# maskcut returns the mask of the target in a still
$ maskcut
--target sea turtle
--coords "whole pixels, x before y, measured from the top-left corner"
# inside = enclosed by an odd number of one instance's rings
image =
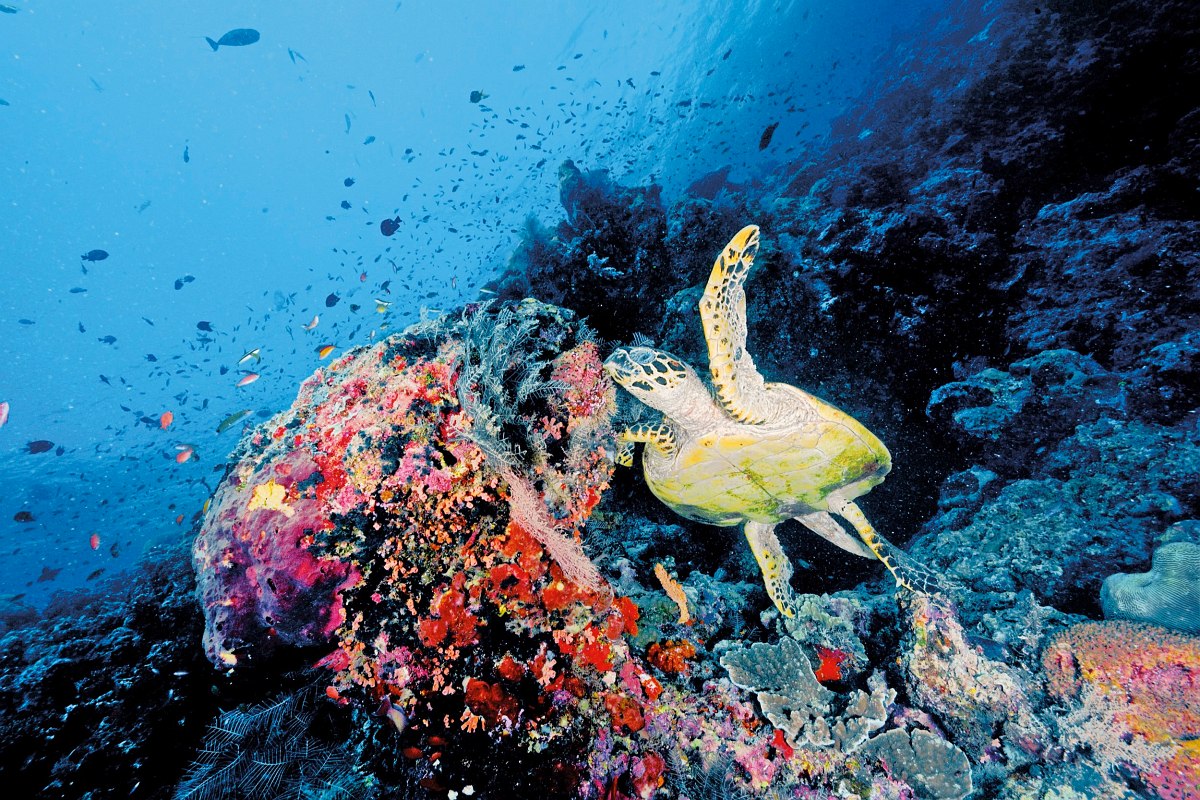
[[[709,356],[712,391],[689,365],[666,352],[642,345],[618,348],[604,363],[608,374],[640,401],[664,414],[661,423],[637,425],[621,432],[618,464],[632,466],[634,442],[644,442],[643,471],[651,491],[670,508],[688,519],[721,526],[741,525],[763,574],[769,596],[784,616],[794,616],[795,605],[790,584],[792,569],[774,532],[777,523],[793,518],[834,544],[856,555],[881,560],[901,587],[925,593],[937,589],[936,575],[882,539],[853,501],[884,479],[892,463],[885,445],[853,417],[812,395],[788,384],[765,382],[745,348],[747,328],[743,285],[759,245],[759,228],[751,224],[737,233],[717,258],[699,305]],[[834,513],[849,523],[857,533],[855,537],[833,517]]]

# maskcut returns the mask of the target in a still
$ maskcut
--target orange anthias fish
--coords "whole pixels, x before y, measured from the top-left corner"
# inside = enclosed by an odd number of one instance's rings
[[[92,550],[95,551],[99,549],[100,543],[100,538],[99,534],[94,532],[90,536],[89,543]]]
[[[8,421],[10,406],[8,402],[2,402],[0,405],[0,428]]]
[[[329,356],[335,348],[335,345],[330,344],[326,344],[318,348],[317,353],[320,359],[323,359]]]
[[[178,445],[177,448],[178,452],[175,458],[177,463],[182,464],[189,460],[194,454],[194,450],[192,446],[188,445]]]
[[[173,422],[174,417],[172,411],[165,411],[160,418],[160,428],[163,430],[167,430]]]
[[[252,372],[248,372],[237,382],[236,387],[239,388],[246,386],[258,380],[260,376],[258,373]]]

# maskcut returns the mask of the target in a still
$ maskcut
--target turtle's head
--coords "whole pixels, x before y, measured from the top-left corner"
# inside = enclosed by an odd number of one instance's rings
[[[703,383],[689,365],[666,352],[645,346],[634,346],[617,348],[604,363],[604,367],[609,376],[639,400],[669,416],[694,404],[698,398],[707,399],[708,395]]]

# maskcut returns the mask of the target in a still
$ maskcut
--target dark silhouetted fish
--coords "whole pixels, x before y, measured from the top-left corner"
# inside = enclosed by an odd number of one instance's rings
[[[398,216],[393,219],[386,219],[380,222],[380,228],[381,232],[384,236],[388,237],[392,236],[398,229],[401,221]]]
[[[183,153],[183,159],[184,163],[190,163],[190,156],[189,147],[186,143]]]
[[[483,92],[479,90],[475,90],[470,93],[469,99],[471,103],[478,103],[489,96]]]
[[[235,47],[236,46],[245,46],[258,42],[260,38],[260,34],[256,29],[240,28],[228,32],[215,41],[211,38],[205,37],[205,39],[215,53],[219,46]]]
[[[211,323],[207,321],[200,321],[196,323],[196,328],[201,331],[208,332],[214,332]]]
[[[16,513],[13,518],[15,522],[26,523],[30,523],[35,521],[35,516],[29,511],[23,510]]]
[[[14,7],[6,5],[0,5],[0,13],[11,14],[16,14],[18,11],[18,9]]]
[[[760,138],[759,145],[759,150],[761,151],[766,149],[770,144],[775,131],[779,124],[778,121],[767,126]]]
[[[192,282],[196,279],[191,275],[185,275],[184,277],[178,278],[174,282],[174,288],[178,290],[182,289],[184,285]]]
[[[103,337],[98,337],[97,341],[110,345],[114,344],[118,340],[115,336],[110,334]]]
[[[27,443],[26,448],[28,454],[37,454],[50,451],[54,446],[53,442],[46,440],[35,440]]]
[[[330,308],[335,307],[340,300],[340,297],[334,293],[330,293],[327,297],[325,301],[325,305]]]
[[[61,568],[57,568],[53,569],[48,567],[42,567],[41,573],[35,582],[44,582],[51,581],[57,578],[58,574],[61,572]]]
[[[81,258],[83,261],[94,262],[102,261],[108,258],[110,254],[106,251],[101,249],[93,249],[82,255]]]

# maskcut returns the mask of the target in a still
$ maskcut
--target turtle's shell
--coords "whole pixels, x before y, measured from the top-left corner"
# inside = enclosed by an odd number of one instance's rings
[[[827,510],[827,496],[840,489],[840,498],[851,501],[882,481],[892,465],[889,451],[881,441],[855,419],[835,407],[795,387],[773,383],[771,391],[789,393],[786,416],[760,424],[743,424],[724,416],[715,424],[703,430],[687,430],[668,418],[676,436],[676,453],[665,458],[654,448],[647,448],[642,459],[648,486],[659,499],[682,516],[708,524],[733,525],[749,520],[774,524],[797,515]]]

